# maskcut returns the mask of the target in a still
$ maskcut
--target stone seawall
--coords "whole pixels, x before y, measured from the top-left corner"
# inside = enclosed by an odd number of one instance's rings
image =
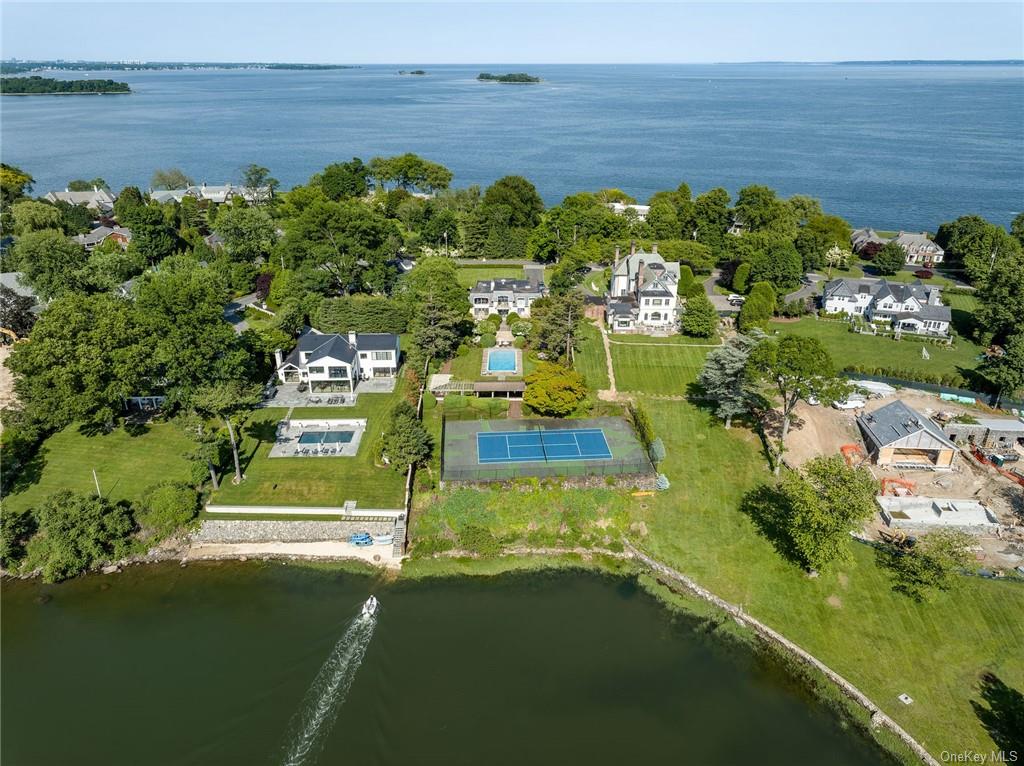
[[[198,544],[275,542],[303,542],[344,541],[355,532],[367,532],[373,535],[393,534],[394,524],[389,521],[366,521],[355,519],[350,521],[272,520],[238,520],[206,519],[191,541]]]

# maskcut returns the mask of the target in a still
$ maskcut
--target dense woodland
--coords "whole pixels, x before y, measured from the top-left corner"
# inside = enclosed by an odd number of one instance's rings
[[[109,79],[61,80],[36,76],[27,77],[6,77],[0,78],[0,93],[11,95],[53,94],[92,94],[131,93],[128,83],[114,81]]]

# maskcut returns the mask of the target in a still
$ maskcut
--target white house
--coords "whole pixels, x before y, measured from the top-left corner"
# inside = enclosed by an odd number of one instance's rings
[[[469,291],[469,298],[472,316],[478,320],[494,314],[504,317],[513,312],[521,317],[529,317],[531,307],[534,301],[547,295],[548,291],[543,281],[544,275],[542,266],[524,266],[527,279],[502,278],[489,280],[480,280]]]
[[[387,333],[371,333],[325,334],[311,328],[300,336],[294,350],[285,358],[280,350],[275,352],[276,374],[282,383],[307,383],[311,392],[354,391],[360,380],[384,377],[396,377],[401,354],[398,335]]]
[[[912,283],[890,283],[885,280],[861,279],[835,279],[825,285],[821,301],[825,311],[829,313],[842,313],[851,316],[863,316],[869,321],[887,322],[894,331],[944,337],[948,336],[951,319],[951,309],[942,303],[940,287],[933,285],[927,285],[918,280]]]
[[[675,262],[667,262],[657,253],[657,245],[653,245],[650,252],[638,250],[633,245],[628,256],[621,259],[617,249],[609,291],[606,297],[606,322],[614,332],[673,332],[677,330],[678,318],[678,300],[679,264]]]
[[[637,219],[644,222],[650,210],[650,205],[629,204],[618,202],[612,202],[605,205],[617,215],[626,215],[626,211],[631,211],[635,214]]]
[[[116,197],[108,190],[99,188],[94,186],[92,190],[84,191],[71,191],[67,188],[63,191],[50,191],[42,199],[52,203],[62,201],[72,205],[83,205],[97,213],[111,213]]]
[[[183,189],[165,190],[149,190],[151,199],[161,204],[172,201],[180,203],[185,197],[190,196],[198,200],[204,200],[218,204],[226,203],[235,197],[240,197],[249,202],[265,200],[272,196],[272,190],[268,187],[253,189],[228,183],[223,185],[208,185],[204,182],[197,186],[193,185]]]
[[[892,238],[883,237],[870,227],[854,230],[851,234],[851,248],[854,253],[872,256],[887,243],[894,241],[904,250],[907,264],[934,264],[941,263],[944,258],[944,250],[928,237],[927,233],[904,232],[900,231],[896,237]]]

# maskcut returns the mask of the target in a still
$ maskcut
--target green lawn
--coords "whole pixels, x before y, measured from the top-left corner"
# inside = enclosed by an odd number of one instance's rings
[[[892,592],[887,573],[876,565],[870,549],[850,541],[850,559],[812,579],[780,557],[736,506],[744,490],[768,478],[757,440],[746,429],[726,429],[704,412],[687,403],[650,400],[647,405],[669,452],[662,469],[673,483],[670,490],[651,499],[646,510],[634,505],[636,515],[650,530],[643,547],[799,643],[858,686],[937,756],[941,750],[960,751],[970,748],[987,752],[993,747],[970,705],[980,673],[990,669],[1013,688],[1024,690],[1024,585],[964,577],[956,591],[938,596],[932,604],[918,604]],[[904,707],[895,697],[905,691],[916,702]]]
[[[587,381],[588,386],[593,390],[604,390],[610,387],[607,369],[606,358],[600,331],[594,324],[588,321],[582,324],[579,347],[575,353],[574,362],[574,367]]]
[[[483,355],[484,349],[472,345],[464,355],[454,357],[451,361],[451,373],[458,380],[468,381],[489,380],[498,380],[497,376],[481,374]],[[531,353],[522,349],[524,375],[530,374],[536,366],[536,360]],[[521,380],[523,376],[504,376],[504,380]]]
[[[706,339],[696,338],[680,334],[665,336],[651,336],[640,334],[611,334],[610,338],[614,343],[623,344],[631,344],[650,345],[655,344],[689,346],[705,346],[719,343],[717,338]]]
[[[980,304],[978,298],[973,295],[950,294],[942,296],[951,309],[953,327],[960,336],[968,336],[973,333],[976,322],[975,313]]]
[[[144,433],[133,437],[121,427],[108,434],[85,436],[75,425],[54,434],[43,443],[36,459],[25,470],[4,502],[11,509],[20,509],[33,506],[55,491],[66,489],[87,493],[96,491],[91,470],[96,469],[102,492],[111,500],[137,500],[148,486],[166,480],[191,480],[192,465],[185,455],[194,447],[176,426],[166,423],[155,423],[146,427]]]
[[[621,391],[668,395],[686,395],[688,385],[695,381],[703,365],[708,348],[668,343],[659,345],[613,344],[611,348],[617,387]]]
[[[488,280],[502,278],[511,278],[520,279],[524,278],[524,272],[522,266],[459,266],[457,273],[457,278],[460,285],[467,288],[471,288],[480,280]]]
[[[374,464],[374,445],[384,425],[386,416],[399,394],[360,394],[354,407],[322,408],[295,408],[292,418],[366,418],[368,423],[356,456],[352,458],[330,458],[308,457],[268,458],[268,453],[274,440],[276,423],[286,416],[287,410],[278,408],[256,410],[245,426],[242,446],[244,481],[237,486],[226,480],[210,499],[212,503],[231,505],[339,506],[346,500],[355,500],[361,508],[399,508],[404,498],[404,473]]]
[[[806,317],[795,322],[772,322],[770,330],[819,338],[830,352],[836,364],[841,369],[850,366],[889,367],[939,375],[970,373],[978,364],[977,357],[984,349],[962,336],[956,340],[953,349],[913,340],[901,340],[851,333],[846,322],[824,321]],[[930,359],[922,358],[922,347],[927,349]]]

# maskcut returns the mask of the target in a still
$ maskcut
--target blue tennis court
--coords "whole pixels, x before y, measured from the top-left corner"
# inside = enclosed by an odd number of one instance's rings
[[[607,460],[613,457],[603,430],[599,428],[583,429],[518,431],[514,432],[477,432],[478,463],[485,464],[527,462],[542,462],[584,460]]]

